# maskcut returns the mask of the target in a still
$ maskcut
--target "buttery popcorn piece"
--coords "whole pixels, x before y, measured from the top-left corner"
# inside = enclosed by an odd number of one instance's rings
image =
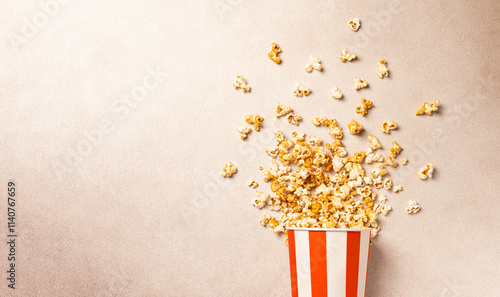
[[[313,145],[320,146],[322,144],[322,140],[318,137],[311,135],[309,137],[309,142]]]
[[[367,155],[366,160],[367,163],[370,164],[373,162],[383,162],[384,160],[383,156],[379,153],[371,153]]]
[[[263,170],[263,167],[261,166],[259,166],[259,170]]]
[[[254,126],[255,131],[259,131],[261,126],[262,126],[263,117],[260,116],[256,114],[257,115],[248,115],[245,117],[245,121],[250,124],[253,124]]]
[[[354,88],[355,90],[359,90],[368,86],[368,82],[366,80],[358,78],[354,78],[353,80]]]
[[[406,165],[408,161],[408,159],[407,158],[403,158],[402,160],[401,158],[401,163],[402,165]]]
[[[308,72],[310,72],[314,69],[321,71],[322,69],[322,67],[320,59],[316,57],[312,56],[310,56],[310,60],[308,64],[305,66],[305,70]]]
[[[307,96],[309,95],[311,91],[310,88],[302,86],[300,83],[297,83],[294,91],[294,95],[297,96],[301,97],[303,96]]]
[[[438,106],[437,106],[440,102],[439,100],[435,100],[433,103],[429,103],[425,102],[420,106],[416,113],[416,115],[426,114],[428,115],[432,115],[432,112],[437,111],[438,111]]]
[[[240,88],[244,92],[249,92],[250,90],[250,88],[246,83],[243,77],[244,76],[238,75],[240,76],[237,76],[233,83],[233,85],[235,89]]]
[[[230,177],[237,172],[237,168],[230,162],[228,163],[226,163],[223,168],[223,174],[222,172],[221,176],[226,177]]]
[[[371,172],[374,178],[382,177],[384,175],[389,173],[387,169],[384,168],[384,164],[380,163],[376,163],[375,168],[371,170]],[[380,181],[381,183],[381,178]]]
[[[253,129],[249,128],[242,124],[238,124],[237,130],[240,134],[241,136],[239,137],[243,140],[247,138],[247,136],[252,130]]]
[[[393,190],[393,192],[398,193],[403,190],[403,187],[400,185],[394,185]]]
[[[375,136],[371,135],[370,135],[367,137],[370,142],[371,142],[370,149],[374,151],[381,148],[382,146],[379,141]]]
[[[392,158],[396,158],[396,157],[403,149],[398,145],[396,141],[393,141],[392,144],[392,148],[390,150],[390,155]]]
[[[294,125],[299,126],[299,121],[302,119],[300,115],[296,114],[288,114],[286,117],[289,123],[293,124]]]
[[[387,69],[386,63],[387,63],[385,59],[382,59],[378,61],[379,71],[377,75],[379,78],[383,79],[385,75],[386,78],[389,74],[388,67]]]
[[[262,208],[266,206],[270,200],[271,198],[269,194],[264,194],[264,193],[260,191],[256,191],[256,197],[253,201],[253,205],[259,208]]]
[[[357,123],[354,119],[347,125],[348,127],[348,129],[351,134],[357,134],[361,132],[364,128],[361,124]]]
[[[259,219],[259,223],[263,226],[266,226],[271,218],[271,216],[265,212],[264,212],[262,217]]]
[[[392,187],[392,180],[390,178],[386,178],[383,183],[383,187],[386,189],[390,190]]]
[[[352,54],[348,52],[344,49],[341,52],[341,56],[339,58],[342,62],[351,61],[357,58],[357,54]]]
[[[360,25],[360,20],[358,18],[354,18],[352,19],[348,22],[348,26],[351,30],[356,31],[359,29]]]
[[[279,104],[274,108],[275,114],[276,117],[278,118],[282,116],[286,115],[293,112],[293,110],[291,107],[282,105],[281,103],[277,103]]]
[[[336,87],[335,88],[330,90],[330,94],[332,98],[337,99],[341,99],[343,95],[341,91]]]
[[[417,213],[420,209],[420,207],[416,201],[410,200],[408,202],[408,208],[407,206],[406,211],[408,214]]]
[[[420,179],[424,180],[428,178],[432,178],[434,167],[432,163],[427,163],[426,166],[422,167],[417,174]]]
[[[391,156],[387,156],[384,161],[384,165],[393,167],[397,167],[398,166],[398,162],[395,160],[393,160]]]
[[[381,203],[385,203],[387,201],[387,197],[383,194],[382,193],[379,197],[380,204]]]
[[[318,126],[324,126],[329,128],[330,130],[329,135],[338,139],[342,139],[343,135],[341,128],[340,126],[339,128],[337,121],[334,119],[328,119],[325,117],[319,117],[312,120],[313,125]]]
[[[273,41],[272,46],[272,51],[267,54],[269,58],[275,62],[277,64],[279,64],[281,62],[281,58],[276,55],[282,51],[280,47],[275,43]]]
[[[363,98],[361,100],[361,105],[358,105],[355,110],[355,112],[360,114],[363,116],[365,116],[367,114],[368,110],[372,108],[373,106],[373,102]]]
[[[383,122],[383,123],[380,127],[380,131],[385,133],[390,134],[390,130],[394,130],[395,129],[399,126],[398,125],[396,122],[387,120]]]
[[[248,184],[248,186],[252,188],[256,188],[258,185],[258,183],[253,180],[250,180]]]

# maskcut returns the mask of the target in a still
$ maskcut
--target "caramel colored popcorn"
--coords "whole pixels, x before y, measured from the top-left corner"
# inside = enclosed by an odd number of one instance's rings
[[[390,155],[392,158],[396,158],[396,157],[403,149],[398,145],[396,141],[393,141],[392,144],[392,148],[390,150]]]
[[[281,103],[277,103],[279,104],[274,108],[275,114],[276,117],[278,118],[282,116],[286,115],[293,112],[293,110],[291,107],[282,105]]]
[[[237,172],[237,168],[230,162],[228,163],[226,163],[223,168],[223,174],[222,172],[221,176],[226,177],[230,177]]]
[[[237,130],[240,134],[241,136],[239,137],[243,140],[247,138],[247,136],[252,130],[253,129],[249,128],[242,124],[238,124]]]
[[[315,136],[311,135],[309,137],[309,141],[311,145],[321,146],[320,145],[322,144],[322,140],[319,138]]]
[[[357,58],[357,54],[352,54],[348,52],[344,49],[341,52],[341,56],[339,58],[342,62],[351,61]]]
[[[267,225],[271,218],[271,216],[265,212],[263,213],[263,217],[261,217],[259,221],[262,226],[266,226]]]
[[[367,114],[368,110],[372,108],[373,106],[373,102],[363,98],[361,100],[361,105],[358,105],[355,110],[355,112],[360,114],[363,116],[365,116]]]
[[[403,158],[402,160],[401,158],[401,163],[402,165],[406,165],[408,161],[408,159],[407,158]]]
[[[438,111],[438,106],[437,106],[440,102],[439,100],[435,100],[433,103],[429,103],[425,102],[420,106],[416,113],[416,115],[426,114],[428,115],[432,115],[432,112],[437,111]]]
[[[341,128],[338,125],[337,121],[334,119],[328,119],[325,117],[319,117],[312,120],[313,125],[318,126],[324,126],[329,128],[330,130],[329,135],[338,139],[342,139],[343,135]]]
[[[376,163],[375,166],[375,168],[370,171],[372,174],[374,178],[382,177],[384,175],[389,173],[389,171],[388,170],[384,168],[384,164],[380,163]],[[381,182],[381,179],[380,180]]]
[[[330,94],[332,98],[337,99],[341,99],[343,95],[341,91],[336,87],[335,88],[330,90]]]
[[[305,70],[308,72],[310,72],[314,69],[321,71],[322,69],[322,67],[320,59],[316,57],[312,56],[310,56],[310,60],[308,64],[305,66]]]
[[[384,160],[383,156],[379,153],[369,153],[366,158],[366,162],[369,164],[370,164],[374,162],[383,162]]]
[[[383,78],[388,76],[389,74],[388,67],[387,69],[386,63],[387,63],[385,59],[382,59],[378,61],[379,71],[377,75],[379,78],[383,79]]]
[[[258,183],[253,180],[250,180],[248,184],[248,186],[252,188],[256,188],[258,185]]]
[[[354,88],[355,90],[359,90],[368,86],[368,82],[366,80],[358,78],[354,78],[353,80]]]
[[[277,64],[279,64],[281,62],[281,58],[276,55],[282,51],[280,47],[275,43],[273,41],[272,46],[272,51],[267,54],[269,58],[275,62]]]
[[[250,88],[246,83],[243,77],[244,76],[238,75],[240,76],[237,76],[233,83],[233,85],[235,89],[240,88],[244,92],[249,92],[250,90]]]
[[[260,116],[256,114],[257,115],[248,115],[245,117],[245,121],[250,124],[252,124],[254,125],[254,129],[255,131],[259,131],[261,126],[262,126],[263,117]]]
[[[428,178],[432,178],[434,167],[432,163],[427,163],[426,166],[422,167],[417,174],[420,179],[424,180]]]
[[[383,122],[383,123],[380,127],[380,131],[385,133],[390,134],[390,130],[394,130],[395,129],[399,126],[398,125],[396,122],[387,120]]]
[[[354,119],[347,125],[348,127],[348,129],[351,134],[357,134],[361,132],[364,128],[361,124],[357,123]]]
[[[348,26],[351,30],[356,31],[359,29],[360,25],[360,20],[358,18],[354,18],[352,19],[348,22]]]
[[[262,208],[266,206],[270,200],[271,198],[269,194],[264,194],[264,193],[260,191],[256,191],[256,197],[253,201],[253,205],[259,208]]]
[[[407,206],[406,211],[408,214],[417,213],[420,209],[420,207],[416,201],[410,200],[408,202],[408,208]]]
[[[382,146],[379,141],[375,136],[371,135],[370,135],[367,137],[370,142],[371,142],[370,149],[374,151],[381,148]]]
[[[384,160],[384,165],[393,167],[397,167],[398,166],[398,162],[395,160],[393,160],[391,156],[387,156]]]
[[[300,83],[297,83],[294,91],[294,95],[297,96],[301,97],[303,96],[307,96],[309,95],[311,91],[310,88],[302,86]]]
[[[296,114],[288,114],[286,117],[286,118],[288,121],[290,123],[294,125],[299,126],[299,121],[302,119],[300,115]]]

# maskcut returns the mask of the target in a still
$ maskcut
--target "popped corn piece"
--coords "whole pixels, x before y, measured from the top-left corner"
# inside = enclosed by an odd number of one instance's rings
[[[320,146],[322,144],[322,140],[320,138],[313,135],[310,135],[309,137],[309,141],[311,144],[312,145]]]
[[[384,165],[393,167],[397,167],[399,165],[397,161],[395,160],[393,160],[391,156],[387,156],[384,160]]]
[[[297,83],[294,91],[294,95],[297,96],[301,97],[303,96],[307,96],[309,95],[311,91],[310,88],[302,86],[300,83]]]
[[[402,165],[406,165],[408,161],[408,159],[407,158],[403,158],[401,161],[401,163]]]
[[[339,127],[337,122],[336,119],[328,119],[325,117],[319,117],[312,120],[313,125],[318,126],[324,126],[329,128],[330,130],[329,135],[338,139],[342,139],[343,135],[341,127]]]
[[[253,205],[259,208],[262,208],[266,206],[271,199],[270,195],[268,194],[264,194],[264,193],[260,191],[256,191],[256,197],[253,201]]]
[[[302,119],[300,115],[296,114],[288,114],[286,117],[286,118],[288,121],[290,123],[294,125],[299,126],[299,121]]]
[[[330,90],[330,94],[332,98],[337,99],[341,99],[343,96],[342,92],[336,87],[335,88]]]
[[[392,144],[392,148],[390,150],[390,155],[392,158],[396,158],[396,157],[403,149],[404,148],[400,147],[396,141],[393,141]]]
[[[348,127],[348,129],[351,134],[357,134],[361,132],[364,128],[361,124],[357,123],[354,119],[347,125]]]
[[[359,29],[360,25],[360,20],[358,18],[354,18],[352,19],[348,22],[348,26],[351,30],[356,31]]]
[[[403,190],[403,187],[400,185],[394,185],[393,190],[393,192],[398,193]]]
[[[368,86],[368,82],[366,80],[358,78],[354,78],[353,80],[354,88],[355,90],[359,90]]]
[[[359,163],[361,163],[364,159],[366,157],[366,153],[363,151],[358,151],[352,156],[348,158],[348,162]]]
[[[370,135],[367,137],[370,142],[371,142],[370,149],[374,151],[381,148],[382,146],[377,138],[373,135]]]
[[[271,218],[271,216],[265,212],[264,212],[262,217],[259,219],[259,223],[263,226],[266,226]]]
[[[322,69],[322,67],[320,59],[316,57],[312,56],[310,56],[310,60],[308,64],[305,66],[305,70],[308,72],[310,72],[314,69],[321,71]]]
[[[392,187],[392,180],[390,178],[386,178],[383,183],[383,187],[386,189],[390,190]]]
[[[363,98],[361,100],[361,105],[357,106],[355,110],[355,112],[360,114],[363,116],[365,116],[367,114],[368,110],[372,108],[373,106],[373,102]]]
[[[281,48],[277,44],[273,42],[272,45],[272,51],[267,54],[269,58],[275,62],[277,64],[279,64],[281,62],[281,58],[276,55],[281,52],[282,52]]]
[[[387,64],[386,60],[384,59],[382,59],[378,61],[379,71],[377,75],[379,78],[383,79],[385,75],[386,78],[389,74],[389,72],[386,64]]]
[[[296,138],[296,140],[300,142],[304,142],[305,140],[305,138],[306,134],[302,132],[298,133],[294,131],[294,132],[291,133],[292,136]]]
[[[426,166],[422,167],[417,174],[420,179],[424,180],[428,178],[432,178],[434,167],[432,163],[427,163]]]
[[[370,164],[373,162],[383,162],[384,160],[383,156],[379,153],[371,153],[367,155],[366,160],[367,163]]]
[[[263,167],[261,166],[259,166],[259,170],[263,170]]]
[[[248,184],[248,186],[252,188],[256,188],[258,185],[258,183],[253,180],[250,180]]]
[[[244,76],[238,75],[240,76],[237,76],[233,83],[233,85],[235,89],[240,88],[244,92],[249,92],[250,90],[250,86],[247,85],[243,77]]]
[[[257,114],[255,115],[248,115],[245,117],[245,121],[250,124],[254,124],[254,127],[255,131],[259,131],[261,126],[262,126],[263,117],[262,117]]]
[[[380,204],[381,203],[385,203],[387,201],[387,197],[383,194],[382,193],[379,197]]]
[[[339,58],[342,62],[351,61],[357,58],[357,54],[352,54],[348,52],[344,49],[341,52],[341,56]]]
[[[374,211],[377,213],[381,213],[385,216],[387,215],[390,210],[392,210],[392,207],[390,205],[384,204],[376,204],[374,208]]]
[[[237,131],[241,134],[240,138],[243,140],[247,138],[247,136],[252,130],[253,129],[249,128],[242,124],[238,124]]]
[[[375,177],[373,180],[373,186],[377,189],[379,189],[383,187],[383,183],[382,176],[378,175],[380,176]],[[373,170],[372,173],[373,175]]]
[[[416,115],[426,114],[428,115],[432,115],[432,112],[437,111],[438,111],[438,106],[437,106],[440,102],[439,100],[435,100],[433,103],[429,103],[425,102],[420,106],[416,113]]]
[[[408,214],[417,213],[420,209],[420,207],[416,201],[410,200],[408,202],[408,208],[407,206],[406,211]]]
[[[387,120],[383,122],[383,123],[380,127],[380,131],[385,133],[390,134],[390,130],[394,130],[395,129],[399,126],[398,125],[396,122]]]
[[[276,117],[278,118],[282,116],[286,115],[293,112],[293,110],[291,107],[282,105],[281,103],[277,103],[279,104],[274,108],[275,114]]]
[[[273,229],[277,227],[279,224],[279,223],[273,216],[269,221],[268,223],[269,227],[273,228]]]
[[[374,178],[377,178],[389,173],[387,169],[384,168],[384,164],[380,163],[376,163],[375,168],[371,170],[371,172]]]
[[[223,168],[223,174],[222,172],[221,176],[226,177],[230,177],[237,172],[237,168],[231,163],[233,162],[228,162],[230,163],[226,163]]]

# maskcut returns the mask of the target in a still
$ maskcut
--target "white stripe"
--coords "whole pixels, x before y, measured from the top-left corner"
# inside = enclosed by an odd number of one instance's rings
[[[297,271],[297,275],[298,297],[312,297],[311,284],[310,257],[309,250],[309,236],[308,231],[301,231],[295,230],[295,245],[296,255]]]
[[[347,254],[346,250],[347,246],[347,232],[327,232],[326,235],[327,259],[327,267],[328,297],[346,296],[346,259]]]
[[[361,231],[360,238],[360,248],[359,263],[358,284],[357,297],[363,297],[365,294],[365,289],[367,273],[367,268],[369,248],[370,236],[370,230]]]

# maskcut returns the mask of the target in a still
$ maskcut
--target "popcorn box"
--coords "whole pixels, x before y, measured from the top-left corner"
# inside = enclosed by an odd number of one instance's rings
[[[331,296],[340,297],[361,297],[365,296],[366,281],[368,264],[371,230],[370,228],[364,229],[306,228],[299,228],[289,227],[288,236],[292,293],[292,297],[307,297]]]

